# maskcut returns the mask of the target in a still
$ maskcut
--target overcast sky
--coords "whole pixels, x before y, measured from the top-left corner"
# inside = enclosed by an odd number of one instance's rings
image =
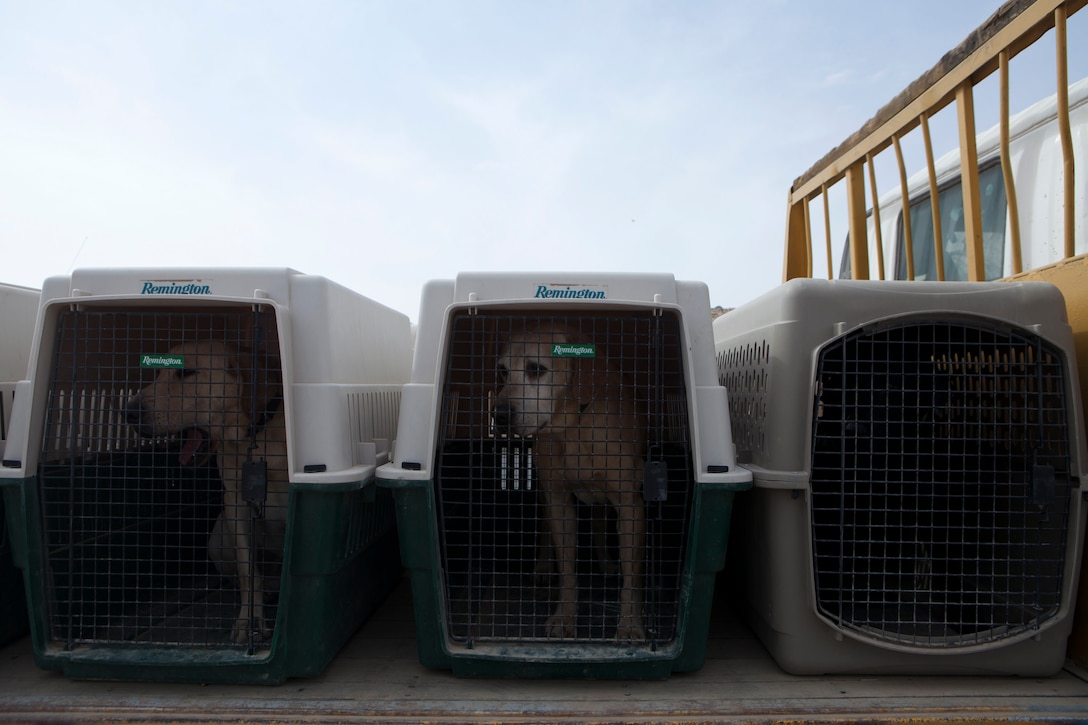
[[[282,2],[0,0],[0,282],[39,287],[46,276],[97,266],[285,266],[330,278],[417,318],[421,284],[469,270],[662,271],[708,283],[713,304],[734,307],[780,283],[786,195],[791,182],[998,9],[1000,0],[917,0],[908,4],[872,0],[650,1]]]

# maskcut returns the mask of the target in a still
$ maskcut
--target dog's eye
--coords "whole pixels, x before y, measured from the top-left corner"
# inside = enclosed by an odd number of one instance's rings
[[[184,368],[183,369],[179,369],[177,374],[179,378],[186,378],[196,374],[198,370],[194,369],[190,369]]]
[[[526,365],[526,373],[529,378],[538,378],[546,374],[548,371],[547,367],[538,363],[531,362]]]
[[[499,364],[497,367],[497,372],[498,378],[500,382],[505,382],[507,378],[508,374],[508,370],[505,365]]]

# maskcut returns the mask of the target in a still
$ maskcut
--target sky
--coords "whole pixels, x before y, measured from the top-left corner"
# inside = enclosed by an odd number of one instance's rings
[[[46,277],[88,267],[273,266],[327,277],[417,319],[421,286],[466,271],[666,272],[708,284],[712,305],[736,307],[781,283],[786,201],[791,182],[963,39],[1002,5],[998,0],[917,0],[907,5],[876,0],[649,1],[395,0],[229,1],[0,0],[0,282],[38,288]]]

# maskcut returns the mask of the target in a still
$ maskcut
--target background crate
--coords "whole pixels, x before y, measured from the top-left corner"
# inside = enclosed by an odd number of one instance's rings
[[[542,275],[461,275],[456,280],[432,282],[424,291],[412,381],[406,388],[395,461],[378,469],[379,481],[397,495],[402,557],[411,572],[421,662],[462,675],[650,678],[702,667],[715,573],[723,567],[733,493],[750,485],[750,473],[735,466],[725,391],[715,382],[708,296],[705,284],[677,282],[669,275],[561,275],[563,284],[549,284]],[[574,630],[559,636],[545,626],[558,601],[559,578],[542,499],[540,457],[549,445],[494,418],[496,396],[513,373],[500,371],[499,354],[513,332],[554,325],[593,345],[593,370],[611,367],[622,374],[623,384],[599,385],[594,396],[632,401],[643,413],[644,454],[668,491],[657,500],[643,500],[640,461],[638,490],[631,507],[578,503],[576,546],[578,613]],[[642,601],[642,633],[620,624],[625,559],[645,564],[637,589]],[[646,533],[643,548],[623,547],[618,517],[645,515]],[[596,409],[597,398],[580,406],[577,416]],[[610,475],[599,467],[592,474]]]
[[[40,291],[12,285],[0,284],[0,458],[4,458],[16,384],[25,377],[29,359],[31,340],[40,297]],[[28,628],[25,593],[21,573],[14,561],[11,541],[8,534],[9,528],[2,497],[0,497],[0,645],[23,634]],[[13,511],[12,516],[17,517],[19,511]]]
[[[406,317],[327,280],[284,269],[84,270],[46,281],[31,360],[30,379],[19,384],[3,477],[5,501],[22,513],[17,522],[33,615],[31,625],[38,664],[74,677],[273,683],[291,676],[317,675],[395,583],[400,572],[392,496],[374,486],[374,468],[387,460],[396,428],[401,387],[410,371],[411,328]],[[240,475],[224,441],[228,425],[152,429],[156,417],[143,409],[150,394],[170,409],[206,411],[228,405],[236,386],[243,402],[238,435],[271,472],[280,471],[287,483],[282,494],[245,473],[253,502],[234,509],[225,505],[223,479]],[[251,537],[263,608],[242,606],[239,576],[225,566],[225,521],[239,511],[242,524],[256,527]],[[206,373],[189,345],[210,340],[227,350]],[[187,359],[177,370],[143,366],[173,356]],[[228,382],[190,390],[205,374]],[[246,620],[237,638],[231,630],[242,609]],[[286,450],[271,444],[282,429]]]
[[[754,471],[754,490],[739,502],[735,544],[744,603],[755,630],[783,668],[794,673],[869,672],[1047,674],[1061,668],[1069,631],[1084,519],[1084,438],[1072,341],[1060,293],[1048,284],[882,282],[795,280],[714,321],[720,380],[729,388],[738,458]]]

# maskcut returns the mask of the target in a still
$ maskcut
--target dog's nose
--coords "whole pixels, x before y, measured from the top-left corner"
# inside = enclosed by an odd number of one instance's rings
[[[495,426],[500,429],[507,429],[511,427],[513,412],[511,405],[507,402],[498,402],[494,405],[493,412],[493,418]]]
[[[143,401],[138,396],[134,396],[127,401],[124,411],[125,418],[129,425],[139,428],[143,424],[144,412]]]

